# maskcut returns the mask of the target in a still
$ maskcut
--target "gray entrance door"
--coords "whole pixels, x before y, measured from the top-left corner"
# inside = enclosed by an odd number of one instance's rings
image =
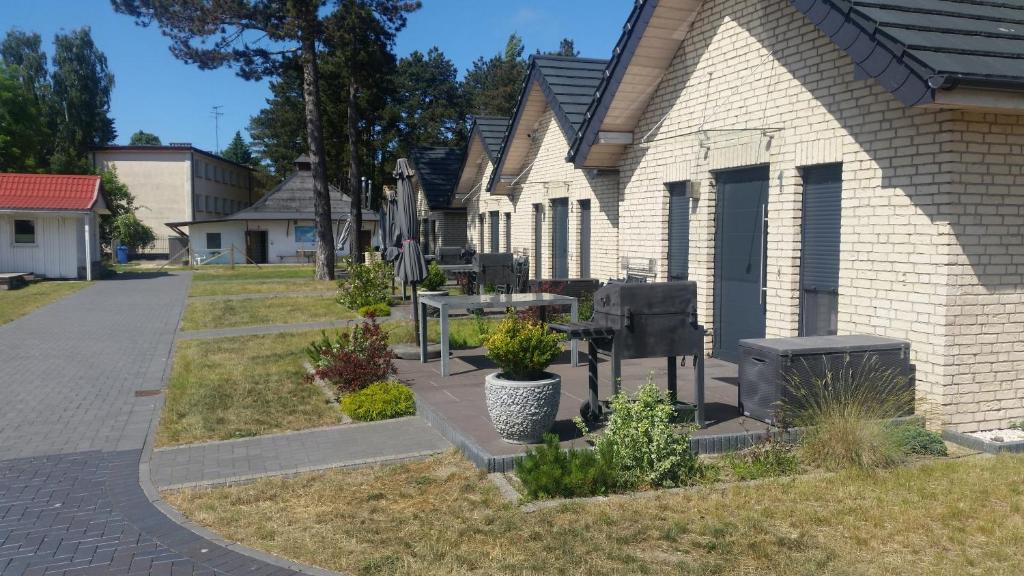
[[[552,200],[552,278],[559,279],[568,278],[568,199],[563,198]]]
[[[714,357],[735,363],[738,359],[737,342],[742,339],[765,337],[766,291],[767,211],[769,170],[768,166],[723,172],[716,175],[717,205],[717,217],[715,259],[715,298]]]

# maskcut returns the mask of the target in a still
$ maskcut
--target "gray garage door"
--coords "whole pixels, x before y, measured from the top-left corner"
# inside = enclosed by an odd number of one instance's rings
[[[716,247],[714,355],[731,362],[738,361],[737,342],[742,339],[765,337],[765,295],[767,231],[766,227],[769,171],[767,167],[722,172],[716,175],[717,205]]]

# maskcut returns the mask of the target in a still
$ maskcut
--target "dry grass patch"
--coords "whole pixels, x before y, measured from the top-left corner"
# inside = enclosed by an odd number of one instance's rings
[[[340,412],[326,403],[323,393],[315,385],[304,382],[303,348],[319,334],[315,332],[292,333],[178,342],[166,399],[157,436],[158,446],[234,438],[334,424],[340,421]]]
[[[182,331],[197,330],[326,321],[356,318],[354,313],[344,308],[334,300],[332,296],[299,297],[276,297],[236,300],[193,300],[188,303],[182,322]]]
[[[81,281],[42,281],[32,283],[20,289],[0,291],[0,324],[4,324],[60,299],[90,285],[92,283]]]
[[[275,280],[289,279],[294,280],[313,280],[315,272],[314,267],[310,265],[265,265],[258,267],[250,265],[239,265],[234,267],[226,266],[217,266],[207,265],[195,269],[193,276],[193,282],[228,281]]]
[[[189,517],[236,541],[302,562],[358,574],[516,574],[771,574],[775,575],[1024,574],[1024,558],[1018,552],[1024,533],[1024,458],[1007,456],[938,461],[871,474],[853,473],[768,480],[760,483],[713,486],[637,499],[565,505],[528,514],[502,501],[486,477],[457,455],[449,454],[423,462],[351,471],[336,471],[287,479],[270,479],[244,486],[165,493],[165,498]]]

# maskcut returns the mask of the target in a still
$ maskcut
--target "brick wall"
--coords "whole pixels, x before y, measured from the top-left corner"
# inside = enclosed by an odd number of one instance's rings
[[[714,330],[715,170],[765,164],[770,167],[768,258],[767,337],[796,336],[799,317],[801,166],[837,162],[843,163],[842,234],[839,309],[839,333],[877,334],[911,341],[922,407],[941,408],[942,420],[964,430],[1001,425],[1024,416],[1024,383],[1019,382],[1024,366],[1024,291],[1021,278],[1024,262],[1020,228],[1024,212],[1021,146],[1024,141],[1023,118],[905,107],[872,80],[855,80],[852,62],[785,0],[707,0],[642,118],[620,166],[621,201],[618,244],[608,240],[594,253],[616,249],[625,257],[659,256],[658,277],[667,275],[667,182],[687,180],[699,183],[700,197],[691,201],[690,278],[699,282],[701,322]]]

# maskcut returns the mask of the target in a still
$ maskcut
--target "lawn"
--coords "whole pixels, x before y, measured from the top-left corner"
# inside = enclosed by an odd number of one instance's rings
[[[182,331],[252,326],[312,322],[347,319],[356,317],[355,313],[347,310],[335,301],[334,296],[311,296],[307,297],[276,297],[236,300],[191,300],[188,304],[182,322]]]
[[[240,265],[233,268],[226,266],[206,266],[195,269],[193,276],[193,282],[238,281],[265,280],[314,280],[314,267],[303,265],[265,265],[258,268],[251,265]]]
[[[177,346],[166,401],[157,436],[157,445],[167,445],[234,438],[334,424],[340,420],[340,413],[328,405],[320,389],[304,382],[303,348],[318,336],[318,331],[189,341],[182,341]]]
[[[189,296],[221,296],[251,294],[288,293],[327,293],[334,294],[337,289],[336,283],[329,281],[318,281],[311,279],[304,281],[281,279],[251,280],[226,280],[193,282],[190,289]]]
[[[454,349],[470,349],[482,346],[486,331],[500,322],[500,318],[479,319],[473,318],[459,318],[450,320],[449,327],[449,344]],[[413,324],[410,320],[386,322],[385,326],[389,333],[389,340],[392,344],[403,343],[413,343],[417,341]],[[440,342],[440,327],[438,322],[432,319],[428,324],[428,341],[435,343]]]
[[[452,574],[732,574],[755,575],[1024,574],[1024,557],[1019,553],[1024,534],[1024,458],[1009,456],[936,461],[872,474],[846,473],[714,486],[635,499],[586,504],[569,504],[528,514],[504,502],[485,476],[452,452],[430,460],[387,467],[309,474],[289,479],[268,479],[241,486],[164,493],[164,498],[192,519],[235,541],[295,560],[353,574],[447,575]]]
[[[90,282],[76,281],[45,281],[36,282],[17,290],[6,290],[0,291],[0,324],[4,324],[60,299],[90,285]]]

